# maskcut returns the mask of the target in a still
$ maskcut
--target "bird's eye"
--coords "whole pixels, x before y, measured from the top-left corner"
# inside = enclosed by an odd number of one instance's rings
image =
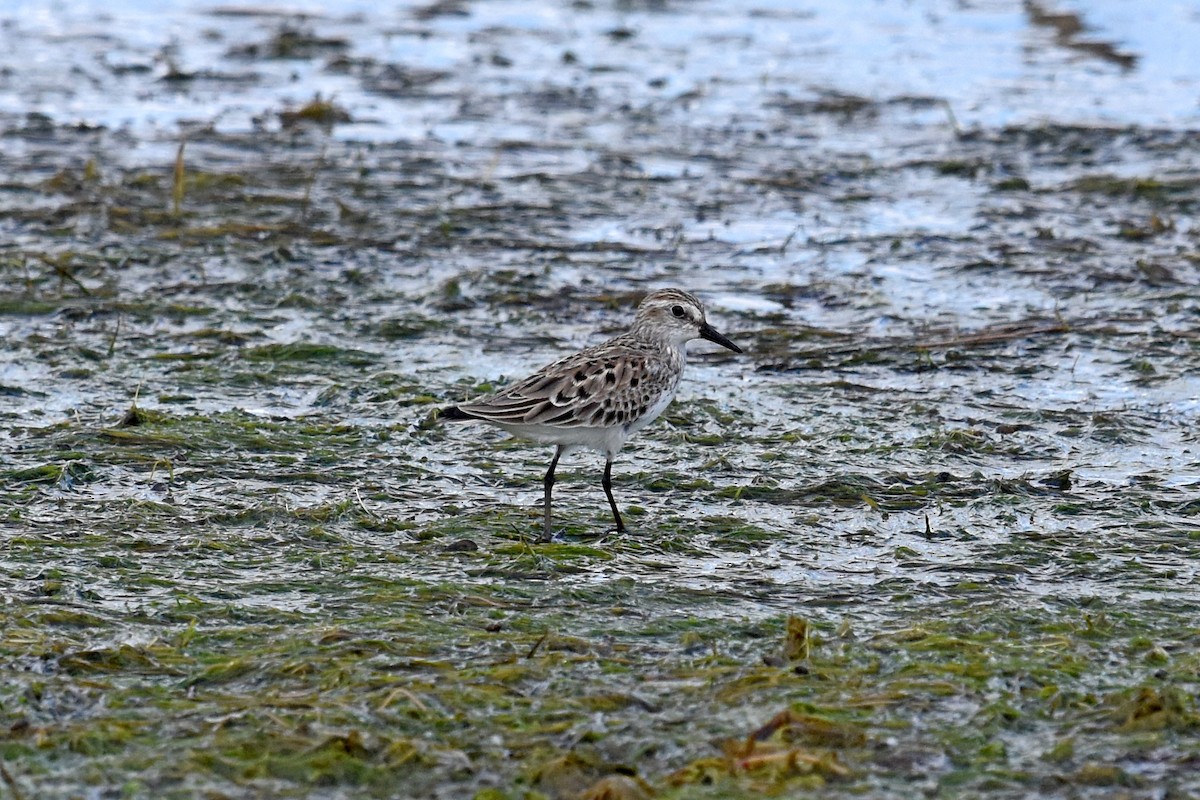
[[[685,316],[685,312],[684,308],[680,305],[675,305],[670,309],[673,315],[678,318],[682,318]]]

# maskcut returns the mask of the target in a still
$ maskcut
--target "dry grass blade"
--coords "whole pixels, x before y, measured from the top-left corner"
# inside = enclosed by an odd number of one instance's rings
[[[68,252],[54,258],[39,254],[38,258],[51,267],[59,278],[74,285],[86,296],[92,296],[91,290],[77,278],[70,268],[70,264],[73,259],[73,254]]]
[[[185,177],[184,156],[186,140],[180,142],[177,152],[174,165],[172,196],[172,216],[177,220],[181,218],[185,186]]]

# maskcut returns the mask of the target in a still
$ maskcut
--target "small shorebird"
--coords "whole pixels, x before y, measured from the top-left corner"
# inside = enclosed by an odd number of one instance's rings
[[[440,410],[439,418],[451,420],[478,420],[489,422],[513,435],[557,446],[544,480],[544,530],[540,541],[551,540],[551,495],[556,467],[562,455],[580,447],[604,452],[606,460],[602,483],[619,533],[626,530],[611,489],[611,467],[616,454],[630,436],[658,417],[672,401],[679,384],[686,358],[685,343],[701,337],[741,354],[743,350],[707,323],[702,305],[694,295],[678,289],[661,289],[648,294],[638,308],[630,331],[552,363],[494,395]]]

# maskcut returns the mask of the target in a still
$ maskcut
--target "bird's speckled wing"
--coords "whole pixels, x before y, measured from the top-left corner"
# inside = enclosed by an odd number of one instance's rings
[[[668,393],[673,394],[679,379],[680,365],[672,366],[668,355],[658,348],[627,336],[621,336],[551,364],[491,397],[458,405],[459,411],[468,416],[503,424],[548,426],[566,428],[623,426],[635,421]]]

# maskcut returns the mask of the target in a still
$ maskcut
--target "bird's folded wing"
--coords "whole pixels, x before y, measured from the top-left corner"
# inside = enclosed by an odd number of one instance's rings
[[[550,365],[493,396],[476,402],[459,404],[459,409],[470,416],[499,423],[539,425],[558,427],[602,426],[621,423],[636,415],[636,409],[650,394],[648,376],[649,359],[646,354],[632,349],[612,348],[606,351],[585,351]]]

